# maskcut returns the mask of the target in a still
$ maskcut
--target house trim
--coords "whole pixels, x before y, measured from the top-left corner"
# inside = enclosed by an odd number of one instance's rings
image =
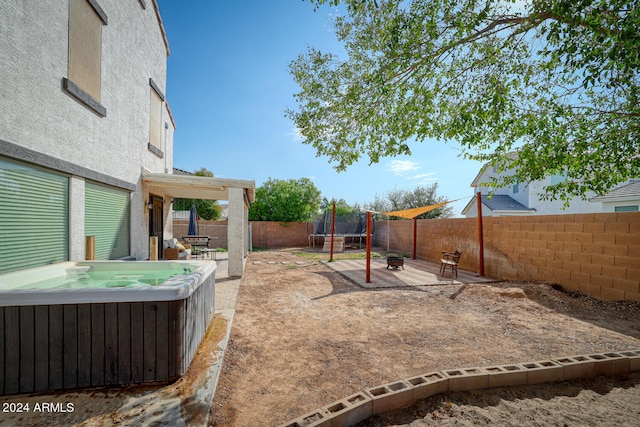
[[[87,0],[88,2],[96,13],[100,18],[104,25],[108,25],[108,19],[106,14],[97,1],[98,0]]]
[[[103,106],[90,95],[79,87],[79,86],[72,81],[67,78],[63,77],[62,81],[63,83],[63,89],[81,103],[89,108],[96,113],[101,117],[106,117],[107,113],[106,107]]]
[[[26,162],[60,172],[81,177],[90,180],[126,190],[132,192],[136,190],[136,184],[127,182],[99,172],[86,168],[82,166],[50,156],[0,139],[0,155],[20,161]]]
[[[156,0],[152,0],[152,1],[157,19],[161,33],[162,35],[166,50],[166,57],[170,56],[170,52],[169,45],[165,29],[163,23],[162,19],[157,2]]]
[[[163,103],[164,101],[165,103],[165,96],[162,91],[152,78],[149,78],[149,84],[152,88],[158,95]]]

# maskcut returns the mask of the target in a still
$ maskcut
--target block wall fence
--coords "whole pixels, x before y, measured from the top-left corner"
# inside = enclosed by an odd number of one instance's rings
[[[484,275],[504,280],[527,280],[557,283],[569,290],[578,290],[592,297],[607,300],[632,300],[640,302],[640,212],[526,216],[522,217],[483,217],[484,254]],[[417,258],[439,262],[441,250],[453,251],[459,247],[463,253],[460,263],[462,269],[479,272],[478,218],[458,218],[454,219],[417,220]],[[413,250],[413,221],[390,221],[388,234],[386,221],[376,223],[373,242],[375,246],[386,247],[388,235],[391,250],[411,254]]]
[[[218,247],[228,249],[227,225],[227,221],[216,221],[198,220],[198,233],[201,235],[207,235],[215,239],[211,241],[209,246],[213,248]],[[188,234],[188,227],[189,221],[181,219],[173,219],[173,233],[174,237],[179,238]]]
[[[619,213],[565,214],[515,217],[483,217],[484,254],[484,275],[504,280],[540,281],[559,284],[568,290],[578,290],[592,297],[605,300],[631,300],[640,302],[640,212]],[[479,272],[478,218],[452,218],[454,219],[417,220],[417,258],[439,262],[442,249],[452,251],[459,247],[463,253],[460,262],[461,269]],[[308,223],[252,222],[253,247],[308,247]],[[386,248],[388,242],[390,250],[411,256],[413,252],[413,220],[385,221],[374,222],[373,246]]]
[[[261,222],[251,222],[252,243],[252,247],[263,248],[304,247],[309,245],[308,235],[313,229],[313,225],[305,222],[291,222],[287,223],[267,221]]]

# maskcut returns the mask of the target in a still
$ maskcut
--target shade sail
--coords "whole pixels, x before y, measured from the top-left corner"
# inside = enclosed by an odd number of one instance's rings
[[[445,205],[462,199],[462,198],[457,199],[437,204],[431,205],[415,208],[386,212],[381,212],[381,214],[392,216],[400,217],[408,219],[412,219],[422,214],[432,210],[436,209]]]

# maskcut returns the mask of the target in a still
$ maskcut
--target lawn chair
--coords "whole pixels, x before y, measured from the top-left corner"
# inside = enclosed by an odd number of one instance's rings
[[[450,266],[452,274],[456,273],[455,274],[455,278],[457,279],[457,274],[459,262],[462,253],[460,249],[458,249],[453,253],[446,251],[442,251],[441,265],[440,270],[441,276],[444,275],[446,268]]]

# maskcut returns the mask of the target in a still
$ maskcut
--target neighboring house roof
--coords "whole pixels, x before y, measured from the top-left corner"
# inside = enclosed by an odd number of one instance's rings
[[[524,205],[520,203],[511,197],[507,195],[494,195],[490,199],[488,195],[482,195],[482,203],[490,209],[494,211],[498,210],[501,211],[533,211],[536,209],[531,209]]]
[[[482,199],[482,204],[492,211],[509,212],[534,212],[537,210],[529,208],[507,195],[493,195],[490,199],[488,195],[481,195]],[[473,197],[463,210],[463,214],[467,213],[471,207],[475,205],[477,199]]]
[[[192,173],[185,170],[174,167],[173,170],[173,174],[176,175],[193,175]]]
[[[595,202],[611,202],[629,200],[640,199],[640,180],[635,180],[630,183],[619,187],[602,196],[596,196],[588,200]]]

